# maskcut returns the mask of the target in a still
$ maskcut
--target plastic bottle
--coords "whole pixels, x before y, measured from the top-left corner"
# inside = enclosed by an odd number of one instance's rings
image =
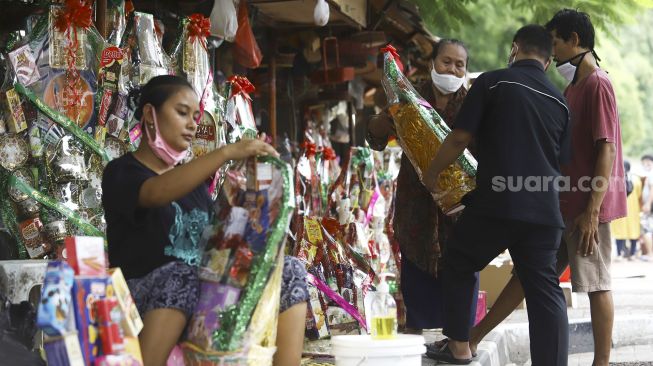
[[[386,281],[386,277],[395,275],[389,273],[380,274],[380,282],[377,291],[372,300],[370,316],[371,318],[371,338],[377,340],[384,340],[396,338],[397,333],[397,309],[396,304],[393,298],[389,293],[389,286]]]

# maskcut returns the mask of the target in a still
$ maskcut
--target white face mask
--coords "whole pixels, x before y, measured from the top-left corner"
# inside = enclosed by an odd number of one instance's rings
[[[459,90],[465,81],[465,77],[458,77],[454,75],[448,74],[440,74],[436,72],[434,68],[431,71],[431,75],[432,81],[435,87],[442,93],[446,95],[451,94]]]
[[[556,66],[556,68],[560,75],[564,78],[570,83],[572,82],[576,73],[576,69],[578,68],[569,62],[567,62]]]
[[[586,51],[575,56],[568,60],[557,65],[556,68],[563,78],[565,78],[570,84],[574,81],[577,69],[577,67],[570,62],[573,60],[580,57],[579,65],[583,59],[585,55],[592,51]]]

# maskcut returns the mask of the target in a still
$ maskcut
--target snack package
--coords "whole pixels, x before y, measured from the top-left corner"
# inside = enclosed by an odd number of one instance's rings
[[[100,237],[74,236],[76,237],[67,237],[65,240],[67,255],[69,263],[74,270],[76,275],[83,276],[104,276],[107,274],[106,269],[106,256],[104,250],[104,240]]]
[[[259,192],[249,191],[245,193],[245,200],[243,207],[249,211],[249,219],[245,228],[244,239],[249,245],[251,249],[254,253],[258,253],[262,251],[266,244],[267,233],[270,223],[267,191],[257,191]]]
[[[49,366],[83,366],[88,365],[84,360],[79,341],[78,336],[76,332],[72,332],[60,337],[48,338],[45,339],[43,346],[46,356],[47,362]]]
[[[389,111],[393,119],[398,136],[398,140],[419,176],[422,180],[431,161],[436,155],[439,148],[446,137],[450,133],[450,129],[429,103],[421,97],[400,70],[397,64],[398,55],[392,45],[381,49],[384,54],[384,75],[382,82],[390,106]],[[466,149],[455,163],[441,173],[437,184],[442,194],[435,198],[441,209],[447,214],[452,214],[462,209],[460,201],[464,195],[474,189],[477,162]]]
[[[140,316],[135,303],[132,297],[125,279],[120,268],[113,268],[109,270],[109,274],[111,281],[111,289],[118,302],[121,313],[121,319],[122,331],[129,337],[137,337],[143,327],[143,322]]]
[[[108,277],[78,277],[74,279],[73,294],[73,301],[75,308],[75,314],[79,340],[86,365],[90,365],[100,353],[101,343],[98,326],[93,309],[94,302],[105,297],[107,288],[109,281]]]
[[[36,325],[40,329],[48,336],[62,336],[76,330],[72,294],[72,290],[74,278],[74,274],[73,270],[67,263],[59,261],[53,261],[48,263],[44,280],[41,298],[38,307]]]
[[[241,290],[239,288],[211,281],[201,280],[200,298],[196,310],[189,323],[188,338],[190,342],[204,350],[210,350],[213,344],[212,335],[219,328],[220,312],[230,306],[236,304],[239,298]]]
[[[361,333],[360,327],[357,321],[353,317],[340,307],[330,306],[327,309],[326,315],[329,331],[331,336],[344,335],[360,335]]]
[[[323,339],[329,336],[329,331],[327,327],[327,322],[326,317],[321,305],[318,290],[313,286],[308,285],[308,289],[310,297],[309,299],[306,323],[306,337],[311,340]]]

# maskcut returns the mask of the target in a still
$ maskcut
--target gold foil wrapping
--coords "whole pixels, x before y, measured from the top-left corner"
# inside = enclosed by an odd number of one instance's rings
[[[417,104],[411,103],[397,103],[388,108],[393,119],[400,144],[422,180],[431,161],[436,155],[442,143],[436,131],[428,127],[428,123],[424,120]],[[435,197],[438,205],[446,214],[454,213],[461,207],[460,202],[463,196],[475,188],[475,180],[463,171],[459,165],[454,163],[442,172],[437,183],[442,194]]]

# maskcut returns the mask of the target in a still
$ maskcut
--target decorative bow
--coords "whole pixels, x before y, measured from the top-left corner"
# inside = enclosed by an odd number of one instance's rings
[[[323,154],[325,160],[336,160],[337,156],[335,152],[332,148],[328,147],[325,147],[323,151],[324,156]]]
[[[306,156],[310,158],[310,157],[315,156],[317,152],[317,148],[316,144],[312,143],[308,141],[304,141],[301,146],[305,151]]]
[[[58,30],[63,32],[72,26],[86,29],[92,25],[92,6],[83,0],[66,0],[63,11],[59,14],[55,21],[55,25]]]
[[[126,0],[125,3],[125,16],[129,15],[131,13],[135,10],[133,3],[131,0]]]
[[[189,16],[189,22],[187,27],[190,40],[193,42],[199,39],[205,45],[205,40],[210,34],[210,28],[211,24],[209,19],[203,16],[202,14],[197,13]]]
[[[395,48],[390,44],[389,44],[385,47],[381,48],[381,52],[385,54],[385,53],[389,53],[391,57],[395,60],[400,71],[403,72],[404,68],[400,58],[400,56]]]
[[[232,83],[230,97],[232,97],[240,93],[244,93],[248,98],[250,93],[252,93],[256,90],[254,86],[246,77],[238,75],[233,75],[227,79],[227,82]]]

